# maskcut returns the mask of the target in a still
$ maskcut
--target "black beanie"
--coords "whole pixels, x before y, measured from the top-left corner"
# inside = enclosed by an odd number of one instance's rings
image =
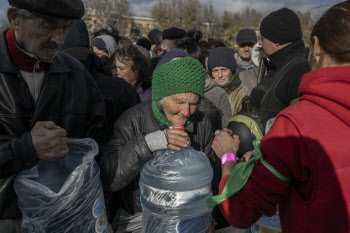
[[[302,33],[300,20],[298,16],[291,10],[287,8],[282,8],[278,10],[271,13],[264,18],[260,26],[260,34],[264,37],[273,42],[283,44],[296,41],[302,38]]]
[[[234,50],[230,48],[224,47],[217,47],[219,48],[215,48],[208,51],[208,68],[211,75],[213,69],[216,67],[225,67],[231,70],[234,75],[236,71],[236,62],[234,56]]]

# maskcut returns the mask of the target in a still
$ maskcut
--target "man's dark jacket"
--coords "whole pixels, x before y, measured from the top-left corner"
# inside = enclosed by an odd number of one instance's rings
[[[112,138],[105,146],[103,150],[103,156],[101,160],[101,173],[105,191],[119,192],[119,212],[115,218],[127,218],[142,211],[140,200],[139,175],[142,167],[147,161],[153,158],[153,154],[149,149],[145,140],[145,135],[159,130],[163,130],[168,127],[163,124],[154,116],[151,105],[151,99],[126,111],[116,122],[114,126],[114,133]],[[213,191],[216,192],[219,179],[219,172],[220,166],[214,152],[211,147],[213,138],[210,121],[205,117],[203,113],[197,110],[195,117],[190,125],[186,126],[185,131],[189,134],[191,145],[195,150],[204,152],[208,157],[214,170]],[[121,210],[124,217],[119,215]],[[123,219],[115,219],[117,222]]]
[[[5,38],[5,32],[1,32],[0,37],[0,220],[7,219],[21,219],[21,213],[17,206],[17,197],[14,191],[13,184],[16,176],[22,169],[28,169],[37,164],[38,160],[32,142],[30,131],[37,121],[52,121],[57,125],[67,130],[69,138],[79,138],[90,137],[99,142],[103,137],[105,125],[105,109],[103,100],[96,84],[91,76],[84,66],[75,59],[65,54],[59,52],[45,72],[45,77],[41,89],[40,95],[36,103],[34,101],[31,95],[28,87],[17,68],[10,57]],[[0,231],[4,228],[0,224]]]
[[[264,128],[266,123],[270,118],[274,118],[283,109],[290,105],[290,102],[298,97],[298,89],[302,78],[310,69],[308,62],[308,51],[305,47],[303,40],[298,40],[268,56],[268,71],[266,75],[258,85],[252,90],[251,97],[252,106],[256,109]]]
[[[107,128],[105,137],[108,141],[112,135],[113,131],[113,125],[116,120],[124,111],[140,103],[141,101],[139,96],[134,88],[127,82],[123,79],[119,78],[114,78],[104,67],[101,60],[94,52],[87,48],[83,47],[72,47],[62,51],[68,54],[79,60],[88,70],[92,76],[98,87],[105,102],[106,112]]]

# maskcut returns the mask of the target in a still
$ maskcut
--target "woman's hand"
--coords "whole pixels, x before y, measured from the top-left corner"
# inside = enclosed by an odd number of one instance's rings
[[[230,132],[225,129],[222,131],[217,130],[215,133],[215,137],[212,146],[212,148],[215,152],[217,156],[221,159],[224,154],[227,153],[232,153],[236,155],[237,152],[239,148],[239,136],[236,135],[230,136]]]
[[[189,146],[190,142],[185,138],[189,136],[188,135],[187,133],[181,130],[175,129],[168,129],[167,128],[166,133],[168,144],[168,148],[172,150],[180,151],[182,149],[180,148],[185,148]]]

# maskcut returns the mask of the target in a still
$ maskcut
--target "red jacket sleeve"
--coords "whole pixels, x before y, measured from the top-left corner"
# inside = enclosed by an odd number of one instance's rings
[[[260,148],[264,159],[278,171],[285,176],[292,178],[291,182],[287,183],[280,180],[268,170],[258,161],[254,168],[248,181],[243,189],[236,194],[220,204],[221,211],[231,225],[238,228],[245,228],[249,227],[257,221],[262,215],[271,216],[276,212],[277,205],[281,200],[287,196],[291,189],[291,183],[294,178],[301,179],[307,179],[308,171],[302,167],[309,162],[300,160],[306,152],[302,142],[301,137],[297,129],[291,121],[284,116],[278,116],[269,133],[262,139]],[[228,175],[221,180],[219,187],[220,195],[228,179]]]

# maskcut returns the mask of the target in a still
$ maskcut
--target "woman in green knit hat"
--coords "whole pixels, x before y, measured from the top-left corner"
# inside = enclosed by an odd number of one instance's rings
[[[197,110],[198,105],[203,97],[206,74],[204,68],[196,59],[189,57],[185,57],[170,61],[159,66],[153,73],[152,88],[152,99],[142,103],[126,111],[116,122],[114,126],[114,134],[112,138],[103,149],[103,155],[100,163],[105,192],[117,192],[117,201],[111,207],[108,202],[106,206],[111,209],[109,216],[114,232],[140,232],[142,223],[139,182],[140,170],[145,163],[153,158],[155,151],[162,149],[180,150],[180,148],[189,146],[190,142],[193,148],[206,154],[211,161],[214,171],[213,191],[217,194],[217,187],[219,175],[219,168],[215,154],[211,148],[213,137],[210,123],[203,113]],[[185,125],[185,132],[177,129],[169,129],[169,125]],[[112,216],[111,212],[117,213]]]

